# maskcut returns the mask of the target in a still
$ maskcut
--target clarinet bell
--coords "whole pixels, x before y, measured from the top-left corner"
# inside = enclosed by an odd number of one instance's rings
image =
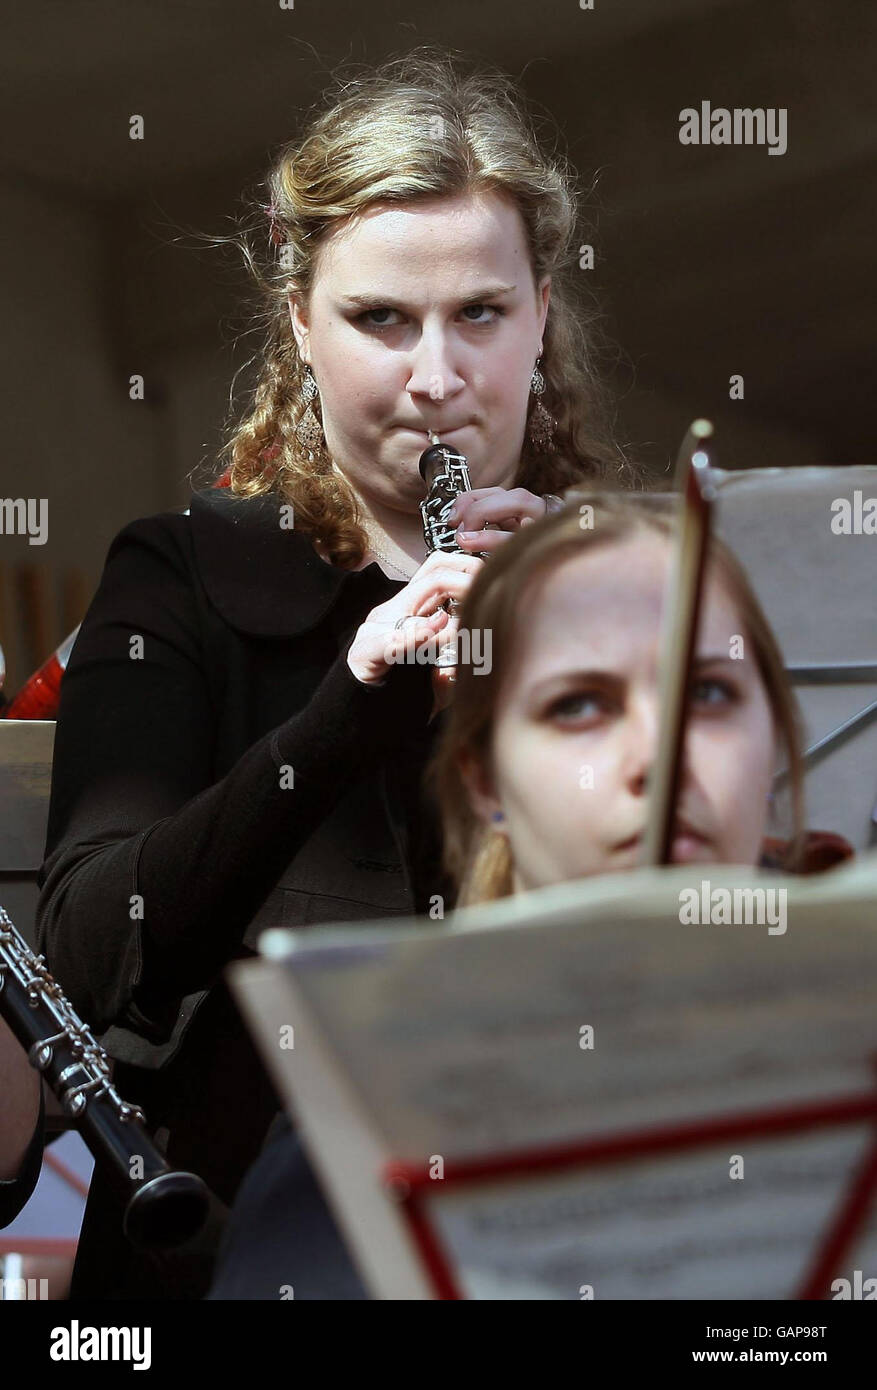
[[[123,1219],[123,1231],[132,1244],[143,1250],[163,1250],[181,1245],[200,1233],[206,1223],[210,1205],[208,1189],[202,1180],[194,1174],[183,1171],[167,1170],[145,1180],[129,1200]]]

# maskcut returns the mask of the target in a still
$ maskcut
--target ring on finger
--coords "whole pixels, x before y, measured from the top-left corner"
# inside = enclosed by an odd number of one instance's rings
[[[394,629],[401,629],[407,621],[417,620],[417,615],[409,614],[401,617],[397,620],[394,626]]]

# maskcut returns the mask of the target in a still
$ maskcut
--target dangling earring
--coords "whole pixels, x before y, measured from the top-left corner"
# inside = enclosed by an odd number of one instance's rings
[[[545,379],[540,369],[541,357],[536,360],[530,384],[530,390],[537,399],[529,421],[528,434],[531,442],[538,452],[550,453],[554,449],[555,443],[553,436],[554,421],[540,399],[546,388]]]
[[[501,824],[505,819],[504,814],[501,810],[497,810],[492,815],[492,819],[494,827],[500,834],[505,833],[499,829]]]
[[[301,390],[306,409],[294,429],[299,441],[307,452],[310,460],[313,461],[315,451],[322,446],[324,439],[323,429],[313,409],[313,403],[319,396],[318,387],[310,367],[306,364]]]

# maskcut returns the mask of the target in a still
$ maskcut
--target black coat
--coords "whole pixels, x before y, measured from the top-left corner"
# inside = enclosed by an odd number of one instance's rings
[[[321,561],[305,535],[282,528],[279,498],[238,499],[219,489],[194,494],[188,513],[167,513],[133,522],[116,537],[62,682],[38,923],[39,948],[71,1001],[117,1060],[116,1083],[122,1095],[141,1104],[171,1164],[199,1172],[222,1204],[230,1204],[278,1109],[278,1100],[220,975],[227,962],[250,953],[264,928],[426,912],[436,893],[452,908],[451,889],[440,870],[436,811],[419,784],[442,717],[434,718],[430,667],[394,666],[382,686],[356,680],[344,659],[354,633],[371,608],[405,587],[373,565],[352,573]],[[73,1297],[199,1297],[209,1286],[216,1231],[201,1248],[158,1260],[137,1255],[120,1239],[120,1208],[98,1168],[90,1193],[73,1287]]]

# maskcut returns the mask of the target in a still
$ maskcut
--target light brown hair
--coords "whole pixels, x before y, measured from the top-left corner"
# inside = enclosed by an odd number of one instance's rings
[[[494,833],[473,809],[460,764],[461,756],[473,757],[483,766],[489,766],[495,712],[513,651],[523,597],[533,583],[567,560],[600,546],[614,545],[648,531],[671,539],[676,533],[677,499],[660,495],[567,494],[565,509],[519,530],[493,554],[471,584],[460,613],[460,630],[491,631],[491,670],[477,672],[471,663],[460,662],[442,736],[426,780],[438,803],[442,820],[445,866],[458,888],[458,907],[511,895],[513,865],[507,836]],[[724,543],[712,538],[708,557],[740,614],[748,654],[752,653],[772,711],[777,738],[788,763],[793,832],[784,866],[791,871],[799,866],[804,836],[803,772],[800,715],[776,638],[740,563]],[[582,506],[593,507],[593,526],[585,530],[582,525]]]

